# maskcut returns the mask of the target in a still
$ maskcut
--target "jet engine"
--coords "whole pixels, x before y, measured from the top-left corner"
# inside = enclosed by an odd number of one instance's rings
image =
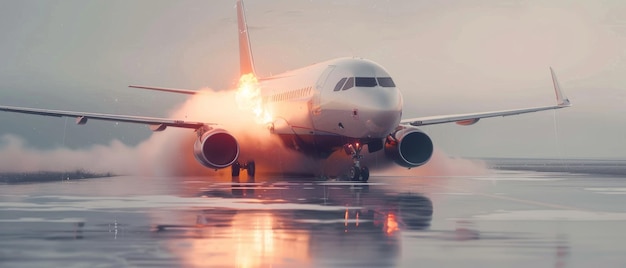
[[[233,136],[225,130],[221,129],[210,129],[201,135],[194,145],[194,155],[197,161],[198,161],[203,165],[210,168],[217,169],[228,167],[237,160],[240,152],[239,145],[235,137]]]
[[[428,135],[416,128],[401,127],[388,136],[385,142],[385,155],[389,158],[393,160],[399,165],[408,168],[418,167],[428,162],[433,153],[433,144]]]

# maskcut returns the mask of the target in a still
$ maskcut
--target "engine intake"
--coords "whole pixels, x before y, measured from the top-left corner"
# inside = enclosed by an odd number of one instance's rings
[[[197,161],[199,161],[204,166],[215,169],[225,168],[233,164],[238,158],[240,150],[236,138],[225,130],[221,129],[212,129],[202,134],[198,140],[197,139],[194,145],[194,155]]]
[[[418,167],[428,162],[433,153],[433,144],[428,135],[415,128],[402,128],[387,137],[385,144],[385,155],[389,158],[393,160],[399,165],[407,168]]]

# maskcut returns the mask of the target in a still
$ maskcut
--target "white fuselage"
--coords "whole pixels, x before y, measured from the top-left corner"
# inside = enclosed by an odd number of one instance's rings
[[[399,124],[402,112],[402,96],[385,69],[372,61],[356,58],[341,58],[320,63],[260,80],[264,108],[272,115],[271,130],[282,138],[286,145],[295,149],[306,151],[307,146],[316,151],[330,151],[349,142],[364,142],[387,137]]]

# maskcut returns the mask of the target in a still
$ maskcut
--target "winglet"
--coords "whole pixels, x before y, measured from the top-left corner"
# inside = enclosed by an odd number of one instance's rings
[[[571,104],[569,100],[563,93],[560,88],[560,86],[555,73],[551,66],[550,69],[553,83],[558,106],[562,107],[566,107],[571,106]]]
[[[246,21],[244,5],[242,0],[237,0],[236,5],[237,10],[238,26],[239,46],[240,68],[240,75],[243,75],[251,73],[257,76],[254,68],[254,62],[252,54],[247,24]]]

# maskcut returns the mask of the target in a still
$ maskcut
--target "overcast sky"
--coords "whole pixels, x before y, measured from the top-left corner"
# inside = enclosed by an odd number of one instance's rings
[[[440,149],[453,156],[538,157],[626,157],[626,90],[626,1],[414,1],[355,1],[263,1],[247,0],[246,6],[254,55],[260,75],[274,74],[336,57],[355,56],[371,59],[385,66],[403,92],[405,101],[404,115],[408,117],[514,108],[553,104],[554,99],[548,66],[555,68],[563,89],[575,106],[567,109],[503,118],[486,119],[473,126],[444,125],[423,127]],[[206,87],[221,90],[231,88],[238,79],[237,31],[234,1],[79,0],[37,1],[0,0],[0,104],[7,105],[154,116],[165,116],[185,100],[184,96],[128,89],[127,85],[136,84],[195,89]],[[24,138],[29,146],[46,149],[60,147],[78,148],[94,144],[107,144],[114,138],[132,146],[152,134],[142,125],[90,121],[87,126],[75,126],[71,120],[4,113],[0,113],[0,135],[13,134]]]

